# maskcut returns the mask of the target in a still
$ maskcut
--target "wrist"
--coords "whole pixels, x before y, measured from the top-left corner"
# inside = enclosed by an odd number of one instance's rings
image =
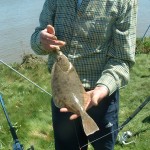
[[[109,95],[109,91],[107,87],[106,86],[102,86],[98,85],[100,86],[96,86],[92,93],[92,99],[93,105],[96,105],[94,106],[98,105],[99,102]]]
[[[109,95],[109,90],[107,86],[100,84],[102,85],[98,85],[94,88],[100,91],[102,94],[103,92],[103,94],[105,97]]]

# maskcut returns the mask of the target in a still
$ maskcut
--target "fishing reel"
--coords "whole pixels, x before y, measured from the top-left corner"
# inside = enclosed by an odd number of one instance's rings
[[[119,132],[120,131],[124,128],[124,126],[130,122],[142,109],[145,105],[149,103],[150,100],[150,96],[148,96],[142,104],[128,117],[122,124],[119,128]],[[119,140],[119,141],[121,144],[128,145],[128,144],[135,143],[135,141],[134,140],[129,142],[127,142],[129,138],[133,136],[133,134],[129,131],[125,131],[127,132],[123,132],[123,133],[120,137],[118,134]]]
[[[12,124],[10,120],[7,112],[5,107],[4,100],[3,101],[1,94],[0,96],[0,102],[2,106],[5,116],[9,126],[11,135],[12,135],[13,141],[14,141],[13,146],[13,150],[24,150],[22,143],[21,145],[20,143],[17,136],[15,129]],[[34,150],[34,148],[32,145],[31,147],[26,150]]]
[[[135,143],[135,141],[134,140],[129,142],[127,142],[129,138],[133,136],[132,132],[128,131],[124,132],[123,133],[121,136],[119,135],[118,134],[119,140],[119,142],[124,145],[129,145],[127,144]]]
[[[18,139],[16,140],[14,140],[13,149],[14,150],[23,150],[23,145],[21,144],[20,143]]]
[[[19,140],[15,140],[13,146],[13,150],[24,150],[23,146],[24,145],[20,144]],[[26,150],[34,150],[33,144],[31,147]]]

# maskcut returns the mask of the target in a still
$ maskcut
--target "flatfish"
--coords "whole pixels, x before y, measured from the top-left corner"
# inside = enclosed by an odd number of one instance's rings
[[[68,59],[60,50],[57,55],[57,57],[56,61],[53,66],[51,76],[51,83],[52,93],[55,105],[59,108],[67,108],[72,112],[81,116],[83,128],[87,136],[99,130],[98,126],[97,125],[91,117],[86,113],[85,106],[86,102],[89,97],[89,96],[86,92],[82,84],[76,71],[71,62],[70,63]]]

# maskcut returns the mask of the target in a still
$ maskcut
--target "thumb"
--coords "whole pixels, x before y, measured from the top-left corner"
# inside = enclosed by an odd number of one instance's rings
[[[93,105],[97,106],[98,104],[99,98],[99,94],[98,93],[93,91],[92,96],[92,101]]]
[[[51,34],[55,35],[55,30],[53,26],[49,25],[47,25],[47,32]]]

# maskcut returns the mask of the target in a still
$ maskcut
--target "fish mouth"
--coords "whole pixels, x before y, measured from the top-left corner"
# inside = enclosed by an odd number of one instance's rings
[[[57,53],[58,57],[59,56],[63,55],[62,51],[58,50]]]
[[[61,57],[63,54],[60,50],[58,53],[57,51],[57,56],[55,60],[58,62],[63,58]]]

